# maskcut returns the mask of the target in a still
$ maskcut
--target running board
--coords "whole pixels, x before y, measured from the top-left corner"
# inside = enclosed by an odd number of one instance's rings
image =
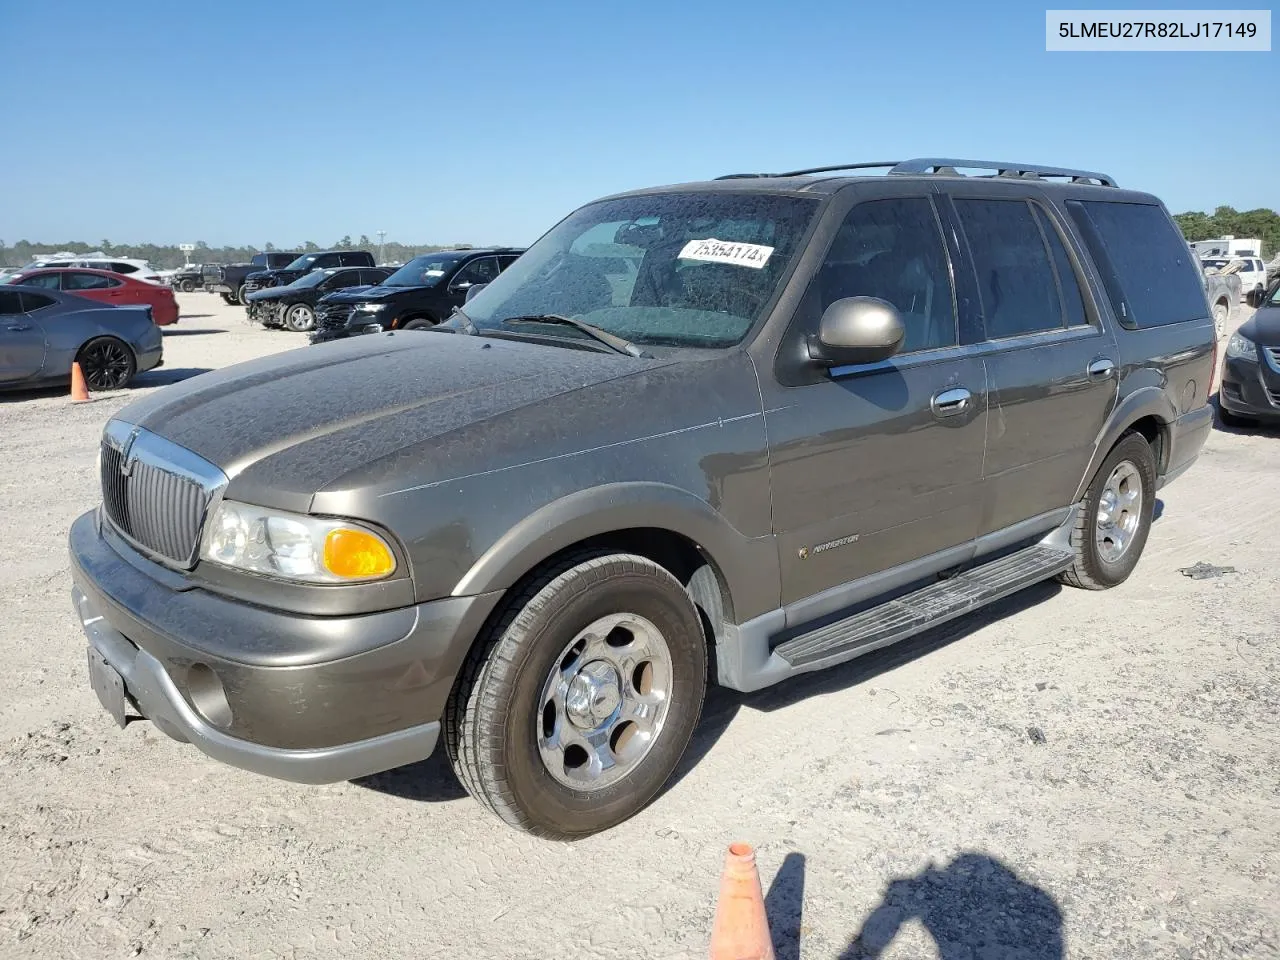
[[[862,648],[878,648],[905,638],[989,604],[1068,569],[1074,560],[1072,552],[1041,544],[1037,544],[849,617],[800,635],[775,647],[772,653],[791,667],[809,669],[843,660]]]

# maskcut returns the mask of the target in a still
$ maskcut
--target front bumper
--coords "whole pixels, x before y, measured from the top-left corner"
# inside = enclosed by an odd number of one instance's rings
[[[1219,393],[1219,402],[1227,411],[1240,417],[1271,421],[1280,421],[1280,369],[1273,368],[1270,360],[1258,349],[1259,356],[1255,361],[1231,357],[1224,361]]]
[[[283,307],[282,301],[277,300],[260,300],[256,301],[251,299],[245,305],[249,322],[262,324],[264,326],[279,326]]]
[[[355,778],[424,759],[434,750],[447,697],[470,644],[498,600],[497,594],[445,599],[406,608],[348,617],[303,617],[223,598],[149,562],[101,528],[97,509],[78,518],[70,532],[74,603],[90,645],[122,679],[128,699],[165,733],[231,765],[265,775],[304,783],[326,783]]]

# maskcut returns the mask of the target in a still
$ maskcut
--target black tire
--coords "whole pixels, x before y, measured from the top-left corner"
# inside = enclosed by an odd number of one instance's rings
[[[1213,306],[1212,312],[1215,328],[1215,335],[1218,339],[1222,339],[1225,335],[1226,331],[1226,324],[1229,317],[1229,305],[1224,301],[1220,301]]]
[[[1222,425],[1229,428],[1240,429],[1253,427],[1257,425],[1257,421],[1255,420],[1238,416],[1232,413],[1223,406],[1220,399],[1217,406],[1218,418]]]
[[[247,298],[247,292],[246,285],[242,284],[238,288],[236,297],[237,303],[247,306],[248,303]]]
[[[285,310],[280,314],[283,326],[287,329],[295,332],[306,333],[315,328],[315,314],[313,309],[302,302],[286,306]]]
[[[103,336],[94,338],[82,345],[76,359],[80,366],[88,388],[95,391],[119,390],[127,385],[136,372],[136,358],[128,345],[114,337]]]
[[[1073,566],[1058,577],[1061,582],[1084,589],[1099,590],[1117,586],[1129,577],[1139,560],[1150,530],[1156,494],[1156,464],[1151,445],[1141,434],[1131,432],[1125,434],[1112,449],[1090,484],[1071,536],[1071,546],[1075,554]],[[1141,481],[1140,499],[1131,510],[1122,511],[1122,516],[1133,515],[1135,523],[1121,554],[1111,559],[1103,555],[1104,546],[1099,543],[1099,515],[1101,502],[1109,480],[1122,464],[1130,464]]]
[[[640,555],[576,553],[531,577],[502,607],[467,660],[446,708],[445,745],[458,778],[473,797],[511,826],[538,836],[567,840],[586,836],[620,823],[644,808],[661,790],[683,755],[699,718],[706,686],[707,646],[699,615],[681,584],[665,569]],[[592,789],[573,789],[553,777],[539,752],[538,739],[544,723],[543,690],[568,642],[596,620],[620,612],[645,618],[661,632],[671,659],[670,692],[665,719],[647,751],[621,779]]]
[[[436,322],[427,318],[415,318],[404,323],[401,329],[406,330],[422,330],[429,329],[436,326]]]
[[[236,305],[237,301],[233,295],[228,293],[221,293],[220,295],[221,297],[227,305]]]
[[[187,279],[180,282],[180,291],[186,293],[190,293],[194,291],[195,286],[193,281]]]

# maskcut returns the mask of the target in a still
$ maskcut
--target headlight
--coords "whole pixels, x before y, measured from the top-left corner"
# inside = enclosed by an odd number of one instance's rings
[[[388,304],[382,303],[362,303],[357,306],[355,310],[362,312],[375,312],[380,311],[386,308]]]
[[[1252,341],[1237,332],[1230,337],[1225,352],[1227,358],[1256,361],[1257,357],[1256,346]]]
[[[207,521],[201,548],[201,558],[226,567],[279,578],[314,583],[345,583],[386,578],[396,570],[394,555],[384,539],[370,530],[349,521],[299,515],[224,500]]]

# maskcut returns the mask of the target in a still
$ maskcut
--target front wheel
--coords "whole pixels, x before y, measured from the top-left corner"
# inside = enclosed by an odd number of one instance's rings
[[[424,318],[417,318],[408,321],[400,328],[404,330],[424,330],[432,328],[436,325],[434,321]]]
[[[180,282],[180,292],[189,293],[193,292],[195,287],[194,282],[188,279]]]
[[[1219,302],[1213,306],[1212,314],[1215,328],[1215,334],[1217,339],[1221,339],[1225,334],[1226,330],[1226,325],[1229,313],[1228,307],[1225,303]]]
[[[1116,586],[1128,578],[1138,562],[1149,533],[1154,508],[1156,485],[1156,465],[1151,446],[1140,433],[1126,433],[1114,447],[1096,474],[1088,489],[1071,538],[1076,562],[1058,578],[1063,582],[1080,588],[1099,590]]]
[[[125,343],[114,337],[104,336],[94,338],[83,345],[76,358],[80,366],[88,388],[96,391],[121,390],[132,378],[136,370],[136,362],[133,352]]]
[[[309,306],[299,303],[288,307],[284,314],[284,324],[287,329],[296,332],[309,332],[315,327],[315,314]]]
[[[221,293],[221,297],[227,305],[235,305],[236,301],[233,295],[228,293]]]
[[[683,587],[668,571],[644,557],[626,554],[581,554],[548,568],[515,597],[470,657],[451,696],[446,715],[446,743],[457,775],[471,795],[510,825],[540,836],[567,840],[585,836],[625,821],[649,803],[671,776],[689,741],[701,711],[707,671],[706,643],[699,616]]]

